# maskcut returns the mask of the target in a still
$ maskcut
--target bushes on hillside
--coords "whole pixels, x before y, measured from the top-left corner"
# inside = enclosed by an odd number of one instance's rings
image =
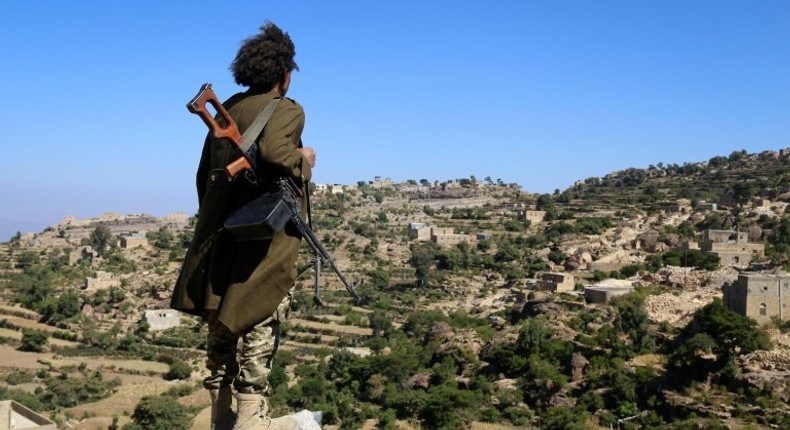
[[[188,430],[191,426],[191,421],[194,414],[186,407],[178,403],[176,398],[168,395],[163,395],[159,396],[146,396],[137,404],[132,415],[133,422],[128,424],[123,427],[124,430]]]
[[[46,348],[48,340],[48,335],[45,333],[40,331],[28,329],[23,329],[22,333],[22,337],[19,349],[20,351],[35,352],[43,352]]]
[[[748,354],[757,350],[766,350],[771,348],[771,343],[768,334],[758,326],[754,320],[728,309],[717,297],[714,301],[695,312],[693,320],[685,330],[684,339],[679,346],[670,356],[669,364],[675,369],[698,379],[703,379],[712,372],[722,369],[727,365],[738,355]]]
[[[666,252],[662,256],[662,260],[665,265],[684,267],[694,267],[699,269],[712,271],[719,268],[720,259],[718,255],[714,253],[697,250],[674,250]]]

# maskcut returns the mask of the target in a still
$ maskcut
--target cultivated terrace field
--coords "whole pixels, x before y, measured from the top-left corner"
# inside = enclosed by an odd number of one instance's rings
[[[305,409],[323,411],[324,429],[733,429],[790,428],[790,325],[779,315],[762,324],[725,306],[722,291],[744,272],[787,274],[790,251],[790,154],[786,150],[749,154],[739,151],[702,162],[628,169],[599,178],[588,178],[563,191],[536,195],[499,179],[469,177],[442,181],[417,178],[399,183],[380,178],[351,185],[314,186],[312,227],[362,298],[354,303],[335,275],[324,265],[320,282],[325,307],[314,304],[312,271],[297,281],[294,304],[271,377],[271,401],[276,415]],[[194,218],[107,214],[88,220],[69,218],[38,233],[20,233],[0,247],[0,400],[12,399],[56,421],[63,429],[208,429],[208,395],[202,388],[206,328],[201,321],[185,315],[167,328],[144,318],[145,310],[167,310],[170,293],[192,233]],[[697,246],[706,230],[733,230],[764,249],[747,262],[723,263],[720,255]],[[595,284],[626,293],[600,302],[584,291]],[[312,254],[304,247],[301,264]]]

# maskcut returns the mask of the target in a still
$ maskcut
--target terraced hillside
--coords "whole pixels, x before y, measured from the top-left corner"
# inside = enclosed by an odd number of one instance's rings
[[[372,181],[313,195],[313,228],[348,278],[355,281],[361,302],[353,302],[335,275],[324,266],[320,284],[325,307],[314,306],[312,272],[297,282],[294,304],[272,374],[271,404],[276,414],[306,409],[324,411],[325,429],[510,428],[781,428],[790,424],[789,400],[790,355],[787,324],[777,320],[763,327],[721,305],[722,289],[744,270],[780,272],[790,254],[790,220],[787,213],[787,154],[783,151],[715,157],[704,163],[633,169],[587,180],[554,195],[534,195],[510,184],[466,178],[433,183]],[[178,415],[178,429],[194,418],[194,428],[205,428],[208,398],[199,388],[204,370],[205,324],[184,314],[171,328],[153,327],[144,318],[146,310],[165,311],[191,233],[188,219],[158,219],[143,215],[106,215],[90,220],[68,219],[41,232],[20,235],[0,246],[2,376],[0,393],[54,417],[64,428],[101,429],[133,422],[159,406]],[[766,250],[745,267],[720,267],[702,251],[692,249],[706,229],[738,228]],[[586,299],[582,289],[598,284],[627,286],[635,291],[603,304]],[[572,279],[562,290],[552,281],[558,276]],[[310,249],[303,249],[300,265],[312,257]],[[704,207],[703,202],[719,203],[719,208]]]

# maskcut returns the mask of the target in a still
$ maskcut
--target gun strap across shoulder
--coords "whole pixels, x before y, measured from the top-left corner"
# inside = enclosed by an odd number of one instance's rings
[[[242,140],[239,148],[250,163],[254,169],[255,165],[257,146],[256,141],[265,127],[266,124],[271,117],[277,105],[282,98],[283,97],[276,97],[259,113],[253,122],[245,131],[242,136]]]

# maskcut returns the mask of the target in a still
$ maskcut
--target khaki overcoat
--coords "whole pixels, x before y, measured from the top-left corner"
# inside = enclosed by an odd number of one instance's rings
[[[258,141],[257,171],[260,185],[253,185],[241,174],[230,180],[225,172],[225,166],[240,156],[239,152],[227,139],[206,138],[196,177],[199,207],[193,240],[188,250],[171,298],[171,308],[203,317],[208,310],[219,310],[219,320],[235,333],[242,333],[272,314],[294,283],[296,276],[296,261],[301,238],[292,224],[269,240],[235,242],[221,226],[231,213],[267,190],[266,185],[271,185],[276,177],[291,176],[301,187],[306,198],[306,185],[311,177],[311,167],[296,148],[301,147],[301,135],[304,125],[304,112],[301,106],[291,99],[283,98],[277,106]],[[279,94],[273,91],[259,95],[249,91],[234,95],[223,104],[243,134],[266,105]],[[306,204],[303,196],[302,209],[304,215]]]

